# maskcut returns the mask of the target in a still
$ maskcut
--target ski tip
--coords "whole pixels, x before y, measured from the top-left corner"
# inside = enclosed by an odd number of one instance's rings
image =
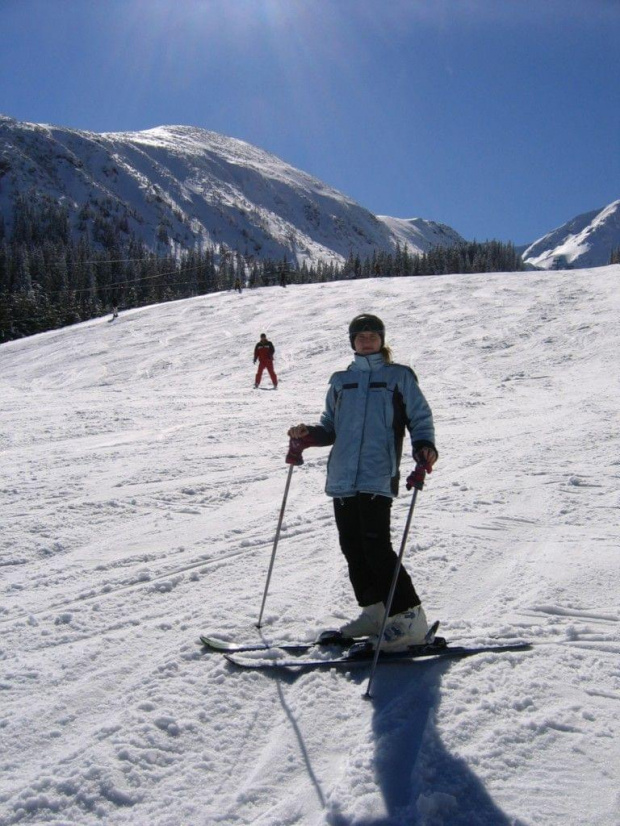
[[[199,640],[202,647],[214,651],[227,651],[236,647],[234,644],[216,637],[211,637],[204,635],[200,635]]]
[[[199,641],[202,646],[206,648],[213,648],[218,647],[219,641],[215,638],[208,637],[204,635],[200,635]]]

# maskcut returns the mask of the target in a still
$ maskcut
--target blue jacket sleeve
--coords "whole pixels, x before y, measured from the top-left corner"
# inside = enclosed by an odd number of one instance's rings
[[[431,409],[423,393],[419,387],[414,371],[407,370],[403,388],[403,398],[406,415],[406,424],[410,434],[413,454],[422,447],[430,446],[437,452],[435,445],[435,434],[433,418]]]
[[[326,398],[325,407],[320,419],[320,424],[309,427],[309,431],[317,446],[328,446],[333,444],[335,440],[335,412],[337,397],[333,382],[330,379],[330,384]]]

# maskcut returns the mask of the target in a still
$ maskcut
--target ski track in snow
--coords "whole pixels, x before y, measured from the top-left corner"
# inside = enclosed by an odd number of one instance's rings
[[[581,271],[371,280],[214,295],[122,313],[112,325],[103,319],[0,346],[0,507],[0,826],[19,824],[232,824],[334,826],[613,826],[620,823],[618,724],[620,677],[618,378],[620,266]],[[243,672],[197,644],[200,632],[257,640],[257,620],[286,478],[287,427],[319,419],[329,374],[350,362],[347,321],[364,310],[383,317],[397,361],[413,365],[436,416],[440,460],[418,501],[405,559],[431,619],[441,618],[443,634],[456,643],[533,640],[532,652],[482,655],[468,660],[378,667],[371,701],[362,700],[368,671]],[[295,468],[262,629],[264,639],[308,640],[356,611],[339,551],[329,503],[323,492],[327,450],[315,449]],[[263,330],[276,344],[279,391],[253,391],[252,348]],[[394,544],[398,547],[409,501],[402,492],[394,507]]]

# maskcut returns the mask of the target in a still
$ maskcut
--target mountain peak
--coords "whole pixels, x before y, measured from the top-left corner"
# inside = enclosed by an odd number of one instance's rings
[[[541,238],[529,246],[523,253],[523,260],[538,269],[576,268],[602,266],[610,263],[611,251],[620,247],[620,200],[616,200],[605,207],[581,214]]]
[[[72,229],[77,233],[86,213],[93,222],[99,215],[124,227],[152,249],[169,252],[223,245],[248,257],[286,259],[295,263],[342,262],[352,253],[363,258],[377,251],[394,251],[397,245],[406,243],[413,252],[424,252],[439,242],[447,246],[463,239],[453,231],[421,218],[404,221],[380,219],[342,193],[266,151],[244,141],[198,127],[185,125],[163,125],[141,131],[94,133],[60,127],[23,123],[4,117],[0,121],[3,143],[0,200],[0,212],[9,226],[17,194],[26,192],[67,205]]]

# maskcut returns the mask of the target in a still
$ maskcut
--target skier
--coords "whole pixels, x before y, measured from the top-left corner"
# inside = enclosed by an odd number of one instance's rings
[[[437,460],[432,412],[418,385],[417,377],[410,367],[393,363],[390,348],[385,345],[385,328],[378,316],[363,314],[353,319],[349,327],[349,339],[356,356],[348,369],[334,373],[330,379],[325,408],[318,425],[300,424],[288,429],[289,438],[305,439],[307,445],[333,445],[328,464],[326,492],[333,500],[340,545],[347,562],[353,590],[362,611],[359,617],[341,627],[345,636],[369,636],[375,645],[385,616],[385,608],[398,558],[391,545],[390,520],[392,500],[398,493],[399,471],[405,427],[409,429],[414,460],[430,471]],[[408,572],[401,566],[381,649],[397,651],[423,642],[429,627],[423,609]]]
[[[273,358],[275,351],[274,345],[267,338],[266,333],[261,333],[259,342],[256,345],[254,351],[254,365],[258,360],[259,366],[256,374],[254,387],[258,388],[260,384],[262,376],[264,370],[267,369],[275,389],[277,389],[278,379],[273,366]]]

